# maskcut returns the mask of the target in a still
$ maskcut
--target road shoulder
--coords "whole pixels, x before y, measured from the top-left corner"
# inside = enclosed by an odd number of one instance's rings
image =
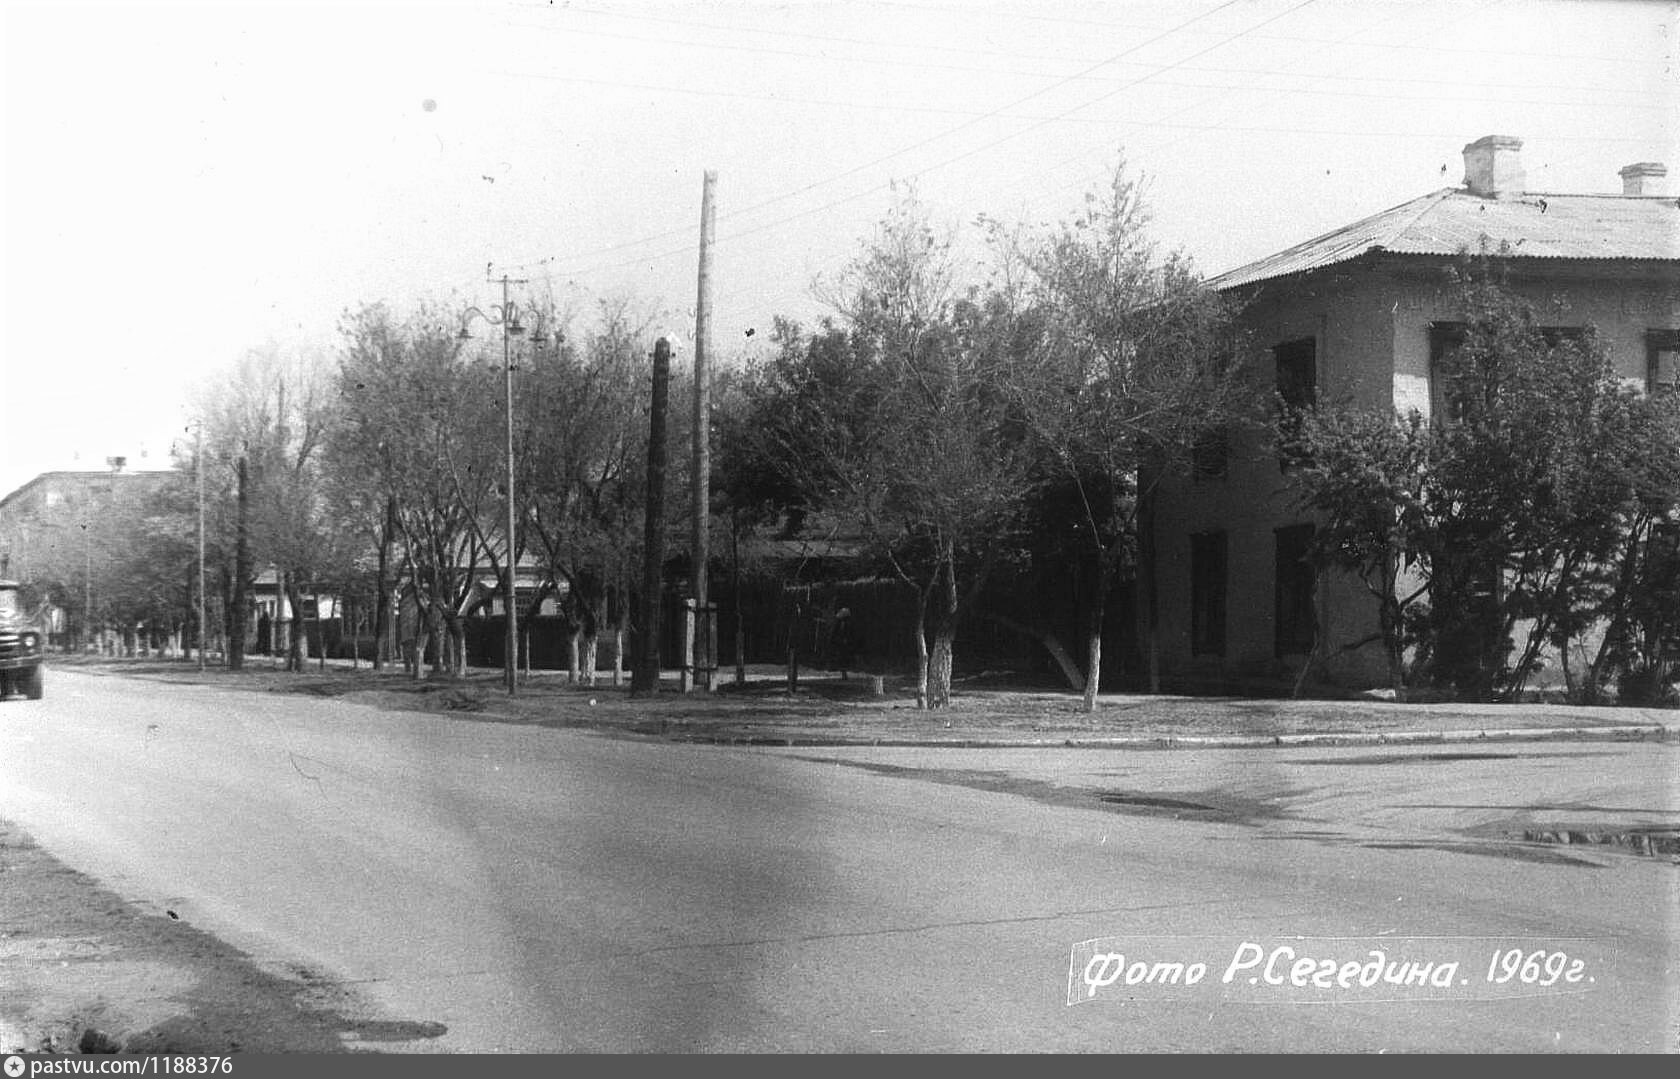
[[[284,974],[265,969],[246,954],[166,913],[150,913],[53,858],[15,825],[0,820],[0,1052],[181,1053],[219,1055],[242,1052],[331,1052],[381,1048],[380,1043],[436,1036],[442,1030],[366,1019],[351,996],[318,974],[299,969]]]

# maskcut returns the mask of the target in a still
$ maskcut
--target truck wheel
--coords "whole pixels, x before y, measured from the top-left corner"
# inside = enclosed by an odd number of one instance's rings
[[[27,673],[24,678],[24,687],[27,698],[31,700],[41,700],[44,694],[44,686],[43,671],[41,667],[37,666]]]

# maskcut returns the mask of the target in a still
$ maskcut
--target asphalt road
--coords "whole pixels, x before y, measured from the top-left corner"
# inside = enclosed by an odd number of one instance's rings
[[[381,712],[343,703],[57,672],[44,702],[0,705],[0,810],[57,856],[152,909],[168,909],[278,967],[322,970],[392,1019],[443,1025],[443,1035],[399,1048],[486,1051],[1238,1051],[1675,1051],[1680,1048],[1680,866],[1632,848],[1525,841],[1548,825],[1585,839],[1677,824],[1676,748],[1658,745],[1192,752],[748,749],[650,743],[458,718]]]

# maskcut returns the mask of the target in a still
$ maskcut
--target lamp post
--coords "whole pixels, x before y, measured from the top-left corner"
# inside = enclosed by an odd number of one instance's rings
[[[459,337],[463,340],[470,339],[469,324],[474,315],[501,329],[503,358],[505,425],[505,471],[507,556],[504,571],[503,590],[507,609],[504,671],[506,691],[510,697],[517,694],[518,640],[516,582],[516,516],[513,389],[513,366],[511,356],[511,338],[525,334],[525,327],[519,320],[520,308],[509,299],[509,286],[529,282],[504,276],[489,279],[501,283],[503,303],[491,306],[488,312],[476,307],[468,307],[463,315]],[[535,344],[543,344],[547,339],[540,329],[531,338]]]
[[[201,420],[195,420],[189,429],[195,433],[194,453],[197,491],[197,578],[196,601],[197,636],[197,667],[202,672],[206,665],[205,650],[207,635],[205,623],[205,487],[202,444],[203,424]]]

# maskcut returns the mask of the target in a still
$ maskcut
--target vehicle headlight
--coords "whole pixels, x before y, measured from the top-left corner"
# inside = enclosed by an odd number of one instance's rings
[[[31,632],[25,632],[21,637],[21,642],[23,650],[27,653],[34,653],[39,651],[41,646],[41,639],[39,634]]]

